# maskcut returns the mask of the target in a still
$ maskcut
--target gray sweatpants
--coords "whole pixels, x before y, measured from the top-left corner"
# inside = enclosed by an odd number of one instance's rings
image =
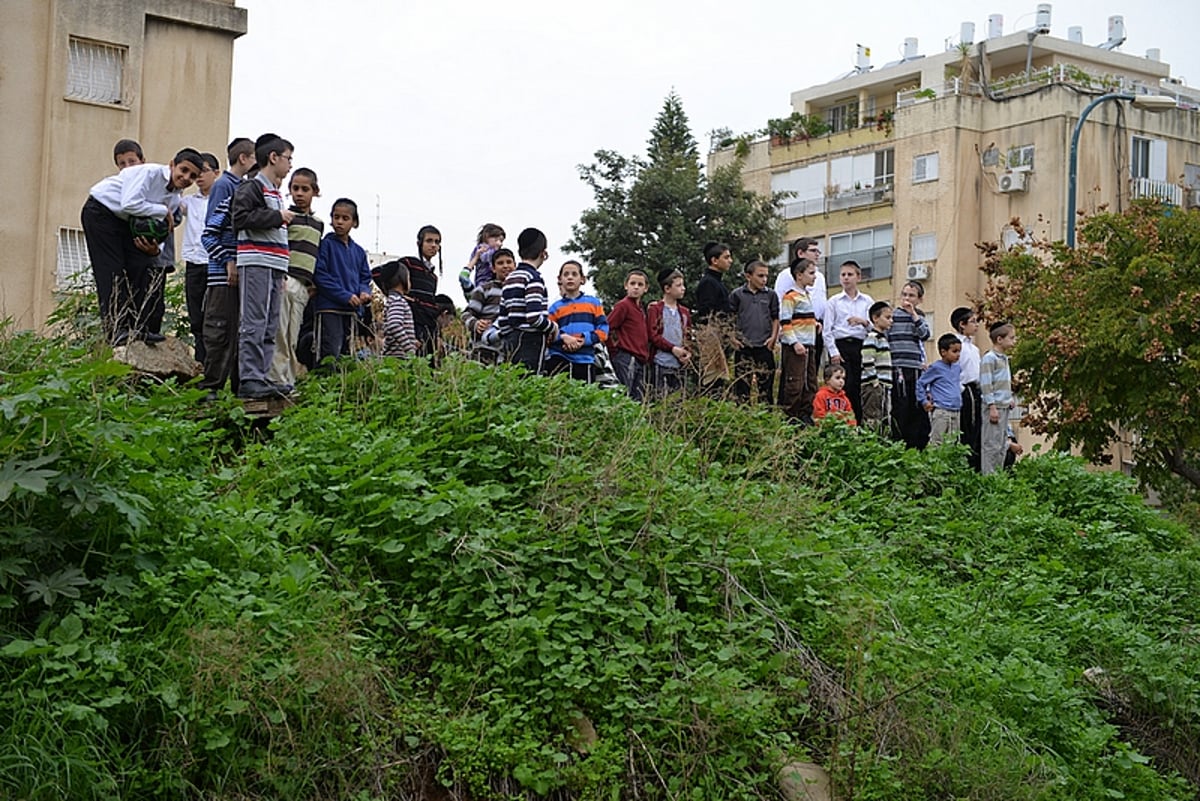
[[[1003,469],[1005,453],[1007,449],[1007,437],[1008,423],[1010,410],[1006,407],[999,408],[999,423],[991,423],[987,406],[983,406],[980,425],[981,437],[981,473],[985,475]]]
[[[246,381],[267,383],[269,370],[274,356],[276,334],[278,326],[283,280],[287,273],[256,265],[238,265],[241,314],[239,332],[239,351],[238,356],[239,380],[243,385]]]

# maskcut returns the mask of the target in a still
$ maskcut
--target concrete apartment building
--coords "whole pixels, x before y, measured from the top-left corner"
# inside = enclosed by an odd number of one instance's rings
[[[1065,239],[1069,151],[1073,128],[1089,101],[1108,91],[1170,96],[1177,102],[1158,114],[1121,99],[1100,104],[1087,118],[1081,133],[1078,164],[1078,209],[1122,208],[1133,198],[1152,195],[1179,206],[1200,206],[1200,91],[1182,85],[1152,50],[1145,58],[1113,51],[1123,36],[1123,20],[1110,19],[1110,41],[1100,46],[1086,46],[1076,28],[1066,40],[1048,35],[1050,8],[1041,6],[1036,29],[1003,35],[993,19],[989,38],[973,43],[973,25],[963,23],[963,47],[928,56],[918,56],[915,39],[906,41],[904,60],[871,70],[860,52],[859,68],[844,77],[792,93],[793,111],[819,118],[830,126],[829,134],[787,141],[779,137],[741,143],[745,184],[756,191],[793,191],[782,207],[789,238],[806,235],[822,238],[830,293],[838,291],[837,269],[846,258],[854,258],[864,268],[865,290],[877,299],[895,299],[904,280],[920,278],[927,290],[923,307],[931,316],[935,337],[949,330],[948,313],[985,287],[976,242],[997,241],[1019,246],[1022,233],[1010,223],[1016,217],[1040,237]],[[729,146],[709,154],[709,169],[733,160],[739,148]]]
[[[9,154],[4,192],[0,194],[0,318],[11,318],[20,327],[41,327],[53,307],[55,290],[68,284],[76,273],[87,270],[88,264],[79,213],[91,185],[115,171],[111,147],[121,137],[139,140],[149,161],[166,163],[181,146],[189,145],[218,154],[223,163],[228,134],[233,41],[246,32],[246,12],[229,0],[3,0],[0,13],[0,127]]]

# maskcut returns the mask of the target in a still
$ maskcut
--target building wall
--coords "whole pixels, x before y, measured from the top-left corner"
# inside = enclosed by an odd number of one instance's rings
[[[246,31],[246,13],[230,0],[4,0],[0,30],[0,130],[12,149],[5,192],[0,194],[0,315],[13,319],[19,327],[40,327],[53,307],[60,229],[80,229],[79,213],[91,185],[114,172],[111,147],[120,138],[138,139],[149,161],[166,163],[179,148],[190,145],[222,155],[227,138],[233,40]],[[71,37],[125,49],[121,102],[108,104],[65,98]]]

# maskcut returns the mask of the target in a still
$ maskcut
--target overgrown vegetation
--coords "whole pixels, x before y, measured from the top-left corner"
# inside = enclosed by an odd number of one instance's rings
[[[1200,727],[1200,549],[1193,534],[1146,509],[1120,476],[1089,474],[1074,460],[1049,455],[1023,461],[1011,475],[980,477],[964,469],[959,450],[913,453],[840,426],[798,431],[771,414],[702,400],[646,408],[566,380],[533,380],[452,360],[435,374],[422,363],[366,364],[304,385],[303,402],[259,431],[232,401],[198,408],[196,391],[142,382],[87,351],[11,333],[0,350],[0,737],[0,796],[12,798],[470,798],[776,798],[779,765],[804,758],[827,765],[843,799],[1188,799],[1196,796],[1195,745]]]

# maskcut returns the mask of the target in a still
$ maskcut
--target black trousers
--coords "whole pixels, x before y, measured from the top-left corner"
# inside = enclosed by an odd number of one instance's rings
[[[774,381],[776,365],[772,350],[764,346],[744,347],[735,351],[735,360],[734,373],[736,378],[733,388],[734,397],[743,402],[749,402],[751,394],[751,380],[756,378],[759,402],[769,404],[773,402]]]
[[[861,350],[864,340],[853,338],[845,338],[835,340],[836,347],[846,374],[845,391],[851,403],[856,420],[861,425],[863,416],[862,411],[861,388],[862,364]]]
[[[576,363],[557,355],[552,355],[547,358],[544,365],[544,371],[546,375],[555,375],[561,373],[568,373],[573,379],[588,383],[595,383],[595,363]]]
[[[893,367],[893,398],[892,413],[896,431],[908,448],[923,449],[928,445],[931,429],[929,417],[922,405],[918,401],[916,384],[921,372],[918,368],[899,368]]]
[[[508,362],[521,365],[531,373],[536,374],[540,373],[545,354],[545,335],[537,332],[514,331],[504,335],[504,345]]]
[[[980,456],[981,444],[981,392],[977,382],[969,382],[962,390],[962,405],[960,415],[960,442],[970,448],[968,459],[970,467],[978,472],[981,468]]]
[[[81,210],[81,222],[87,244],[92,273],[96,286],[103,329],[109,340],[122,333],[143,330],[148,310],[146,306],[147,274],[153,259],[135,247],[128,223],[90,196]]]
[[[239,287],[227,285],[214,285],[207,288],[204,300],[204,314],[202,330],[202,338],[205,348],[204,377],[199,383],[199,387],[210,390],[221,390],[227,381],[235,394],[239,387],[238,362],[240,315],[240,302]]]
[[[203,363],[205,359],[205,350],[203,334],[204,308],[204,301],[207,288],[207,264],[200,264],[188,262],[185,269],[185,291],[186,305],[190,331],[193,337],[196,361]]]

